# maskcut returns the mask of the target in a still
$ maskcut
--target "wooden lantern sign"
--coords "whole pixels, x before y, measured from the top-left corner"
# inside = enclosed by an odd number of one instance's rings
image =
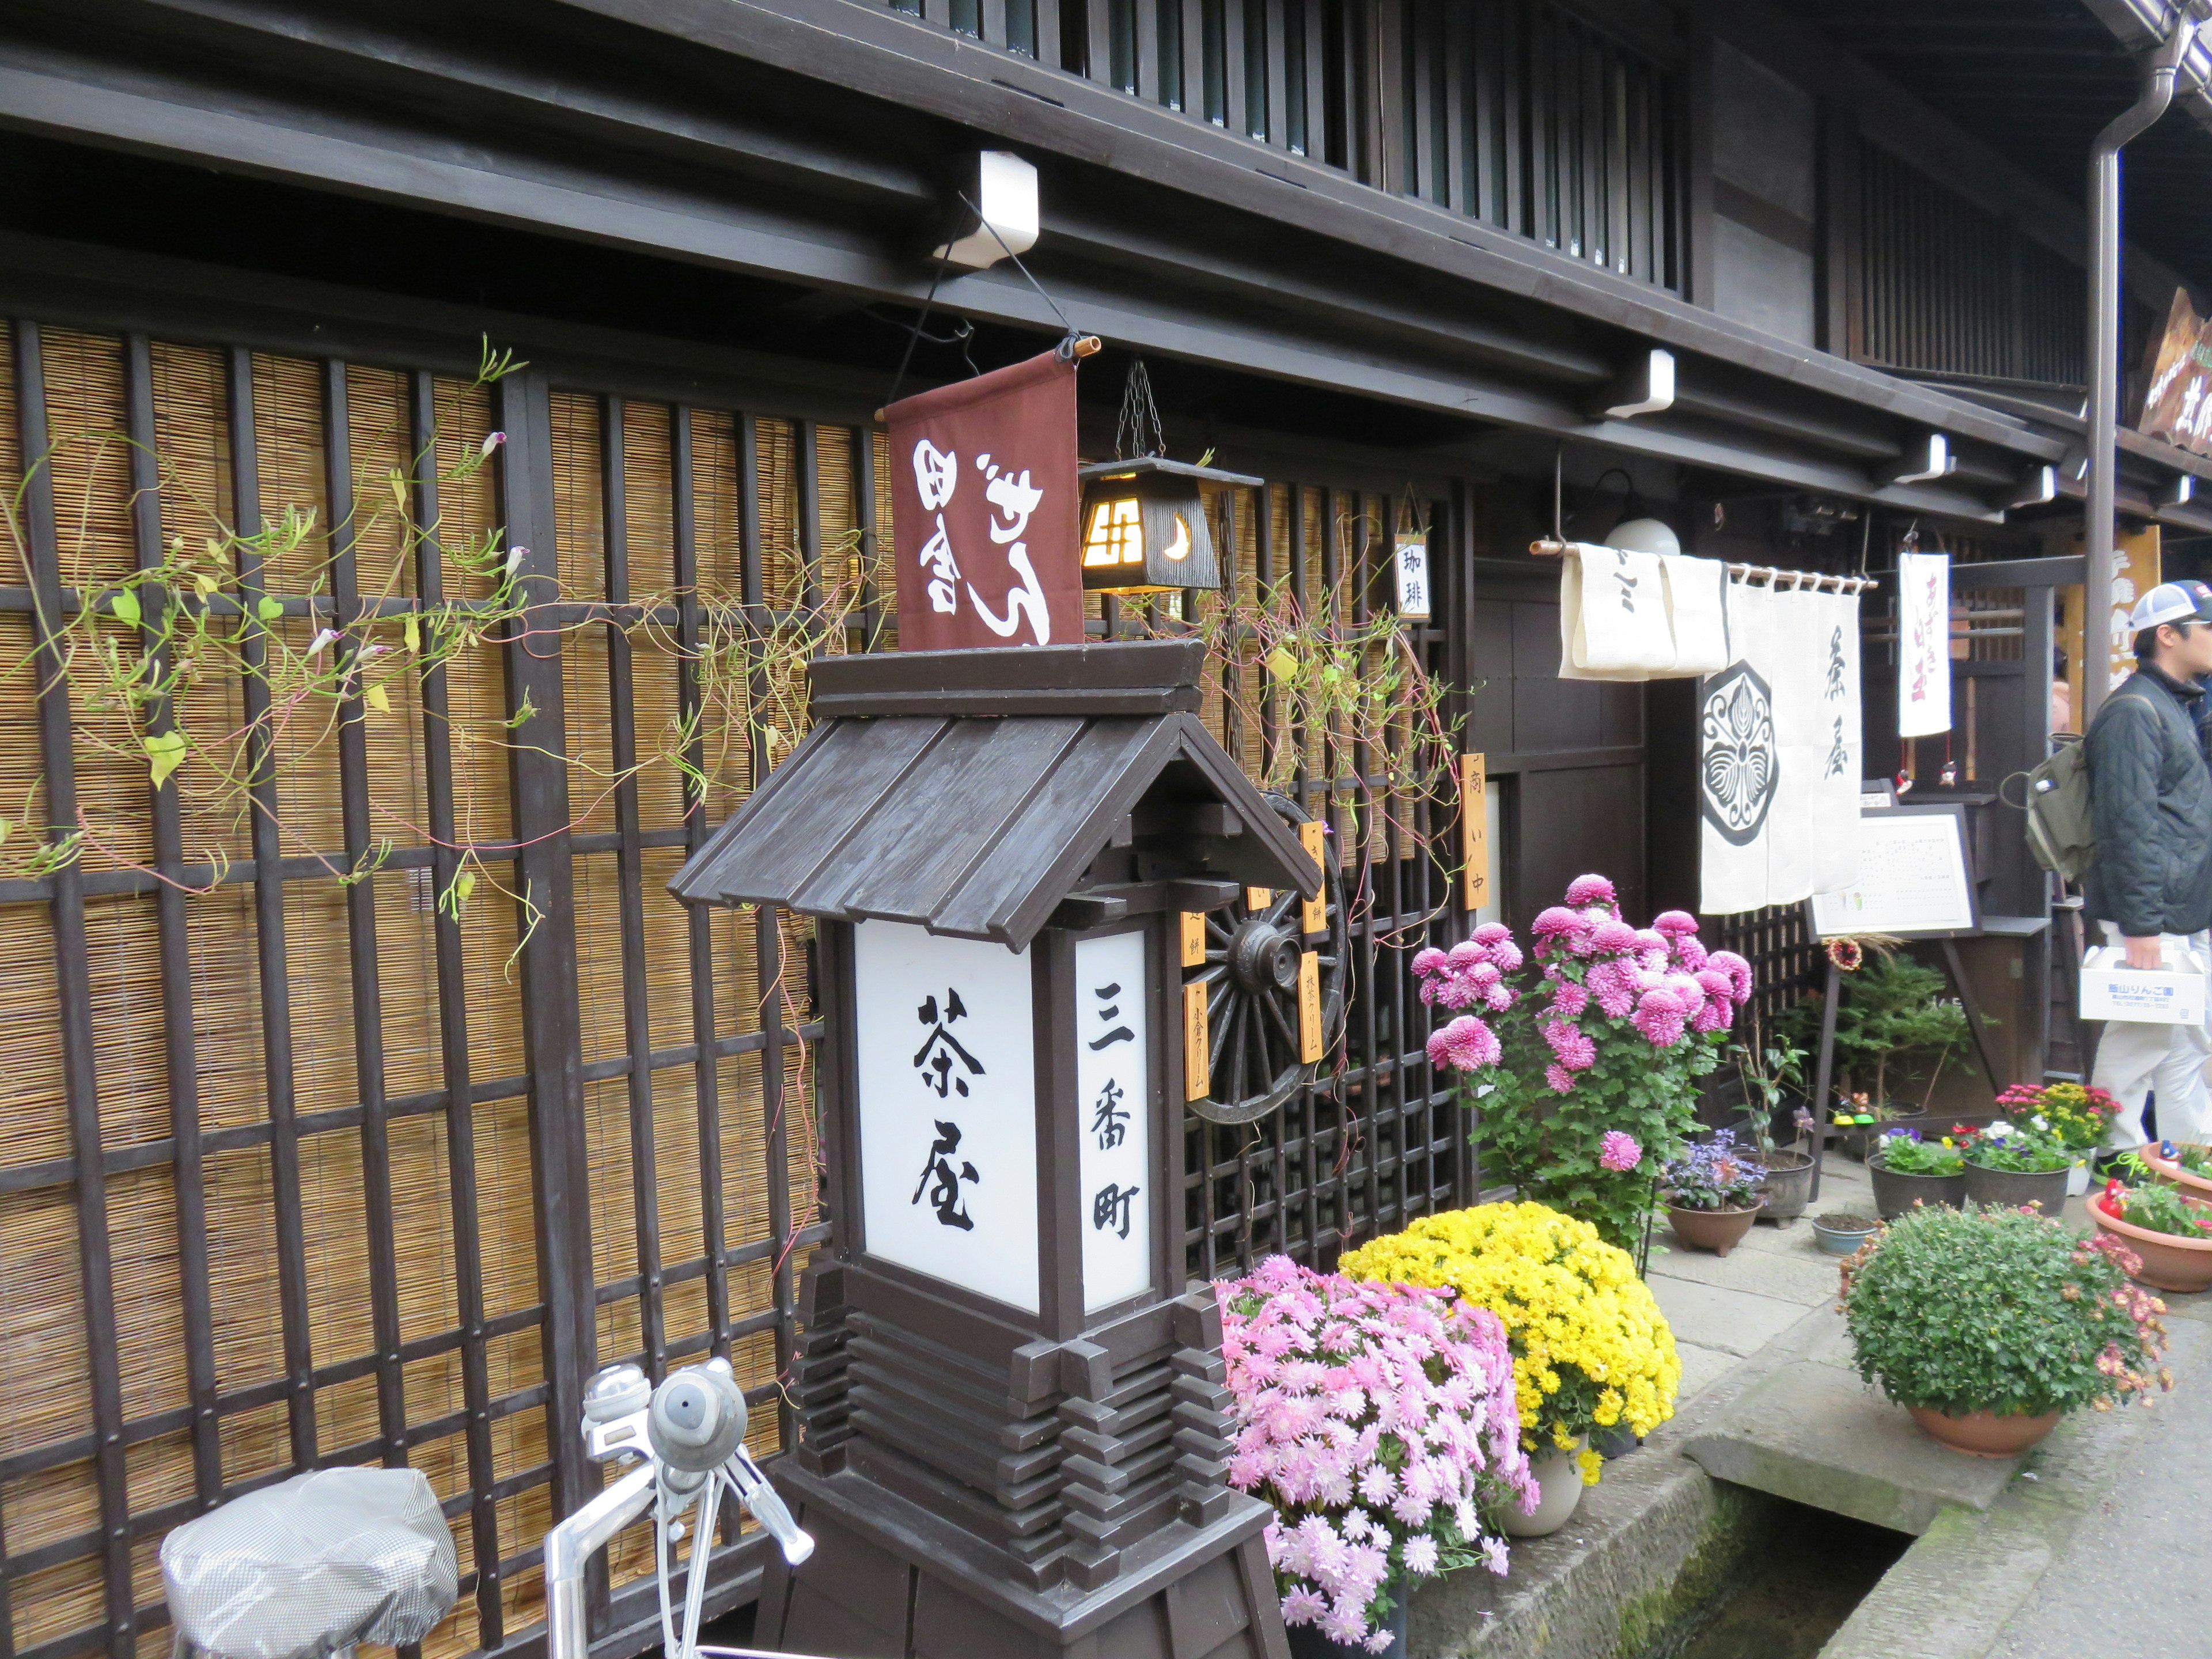
[[[758,1618],[764,1646],[865,1659],[1050,1658],[1078,1647],[1103,1659],[1287,1659],[1262,1531],[1268,1509],[1230,1487],[1218,1316],[1210,1290],[1186,1292],[1181,1237],[1186,960],[1211,954],[1184,918],[1234,908],[1247,887],[1264,885],[1293,910],[1322,890],[1322,874],[1291,823],[1255,789],[1200,722],[1201,646],[1181,641],[823,658],[813,665],[814,727],[802,744],[685,866],[672,890],[691,902],[775,904],[817,918],[825,1032],[820,1072],[833,1237],[805,1273],[799,1451],[777,1466],[777,1482],[819,1547],[795,1571],[771,1564]]]
[[[1219,563],[1200,487],[1204,483],[1263,488],[1263,479],[1154,457],[1085,465],[1077,474],[1083,485],[1081,566],[1084,591],[1129,596],[1187,589],[1218,589],[1222,585]]]

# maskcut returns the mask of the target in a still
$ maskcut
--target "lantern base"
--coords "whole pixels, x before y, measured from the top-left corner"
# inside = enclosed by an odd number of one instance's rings
[[[1057,1659],[1080,1644],[1086,1659],[1289,1659],[1286,1638],[1261,1532],[1272,1511],[1259,1501],[1233,1492],[1221,1517],[1204,1525],[1175,1522],[1121,1552],[1121,1571],[1107,1583],[1089,1591],[1067,1583],[1036,1591],[1010,1583],[972,1535],[851,1470],[817,1475],[784,1460],[775,1468],[774,1481],[817,1545],[812,1557],[795,1570],[770,1557],[756,1623],[756,1646],[783,1651],[863,1659]]]

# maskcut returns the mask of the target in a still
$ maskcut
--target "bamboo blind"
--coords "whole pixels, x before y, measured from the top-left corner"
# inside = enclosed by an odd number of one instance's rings
[[[169,1644],[155,1552],[165,1530],[217,1501],[315,1464],[403,1462],[424,1470],[445,1505],[464,1571],[461,1601],[422,1650],[436,1657],[505,1648],[542,1618],[539,1542],[559,1508],[573,1426],[550,1419],[592,1366],[628,1358],[654,1371],[724,1352],[748,1390],[757,1454],[787,1449],[794,1429],[778,1389],[793,1351],[797,1273],[820,1240],[809,926],[793,917],[681,907],[665,884],[797,737],[793,676],[769,672],[759,641],[831,590],[857,596],[823,649],[890,644],[894,618],[868,580],[890,520],[884,434],[741,410],[686,407],[537,384],[537,404],[438,374],[19,324],[0,343],[0,482],[18,502],[17,577],[0,579],[0,817],[95,827],[75,865],[0,881],[0,1659],[161,1651]],[[1297,750],[1293,793],[1330,818],[1358,911],[1347,1036],[1327,1075],[1267,1126],[1187,1128],[1187,1253],[1204,1274],[1279,1249],[1310,1260],[1471,1190],[1462,1125],[1420,1048],[1428,1030],[1403,963],[1451,921],[1441,874],[1406,835],[1418,807],[1370,808],[1314,772],[1319,748],[1273,705],[1261,674],[1214,666],[1207,718],[1255,776],[1279,744]],[[56,615],[160,559],[162,546],[313,514],[307,534],[240,582],[287,601],[271,630],[299,648],[345,604],[425,605],[489,592],[440,548],[506,524],[520,477],[543,478],[560,600],[526,642],[494,639],[392,684],[389,711],[359,711],[354,748],[305,725],[281,726],[263,756],[240,735],[263,692],[237,652],[202,668],[181,706],[271,811],[149,780],[125,726],[68,684],[40,691],[36,590]],[[1247,600],[1279,574],[1364,620],[1392,503],[1359,492],[1282,483],[1212,500],[1232,578]],[[516,872],[532,859],[527,780],[504,726],[531,664],[552,656],[569,821],[558,848],[574,896],[526,931],[519,905],[481,892],[461,920],[438,907],[463,849]],[[583,1238],[588,1309],[565,1304],[546,1251],[550,1229]],[[514,409],[544,411],[494,465],[447,477]],[[562,1186],[539,1111],[580,1115],[581,1170]],[[428,550],[358,509],[395,474]],[[1140,632],[1161,620],[1110,602],[1092,611],[1097,633]],[[574,1096],[541,1076],[549,1028],[570,1047]],[[532,978],[550,946],[574,954],[572,993]],[[617,1590],[649,1570],[641,1530],[611,1563]],[[366,880],[337,879],[374,841],[390,852]],[[1414,629],[1412,647],[1440,665],[1442,625]],[[590,1351],[569,1354],[557,1334],[573,1313]],[[128,660],[139,633],[100,623]]]

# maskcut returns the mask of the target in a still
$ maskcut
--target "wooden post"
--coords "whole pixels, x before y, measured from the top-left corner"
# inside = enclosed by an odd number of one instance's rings
[[[1832,1077],[1834,1042],[1840,991],[1840,972],[1832,959],[1826,969],[1824,1006],[1812,1103],[1816,1121],[1812,1147],[1814,1161],[1808,1199],[1816,1200],[1820,1194],[1829,1117],[1828,1101]]]

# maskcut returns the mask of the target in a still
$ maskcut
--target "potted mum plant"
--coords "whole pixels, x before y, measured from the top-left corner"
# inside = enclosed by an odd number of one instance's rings
[[[2090,1185],[2089,1158],[2105,1145],[2112,1123],[2120,1110],[2119,1102],[2106,1090],[2071,1081],[2042,1085],[2014,1085],[1996,1097],[1996,1105],[2013,1124],[2053,1134],[2074,1156],[2066,1188],[2069,1195],[2086,1194]]]
[[[1739,955],[1704,951],[1693,916],[1669,910],[1640,930],[1623,921],[1611,882],[1587,874],[1570,884],[1565,902],[1536,916],[1528,957],[1503,923],[1487,923],[1452,951],[1423,950],[1412,961],[1424,1000],[1454,1014],[1427,1042],[1431,1061],[1461,1075],[1462,1103],[1476,1109],[1475,1139],[1486,1174],[1512,1184],[1520,1194],[1588,1220],[1608,1243],[1633,1252],[1641,1244],[1651,1210],[1652,1166],[1679,1151],[1694,1121],[1697,1080],[1717,1067],[1736,1011],[1752,992],[1752,969]]]
[[[1476,1562],[1503,1574],[1507,1547],[1482,1522],[1478,1497],[1486,1492],[1531,1504],[1536,1497],[1520,1439],[1513,1365],[1498,1317],[1441,1291],[1318,1274],[1278,1255],[1245,1278],[1217,1284],[1231,1412],[1237,1431],[1228,1472],[1231,1484],[1275,1506],[1265,1536],[1294,1651],[1309,1659],[1357,1653],[1403,1656],[1407,1597],[1420,1579]]]
[[[1736,1145],[1733,1132],[1724,1130],[1693,1145],[1662,1168],[1659,1188],[1676,1237],[1686,1248],[1711,1249],[1724,1258],[1751,1227],[1765,1201],[1765,1170]]]
[[[1868,1161],[1878,1216],[1885,1221],[1900,1216],[1917,1205],[1960,1206],[1967,1195],[1964,1155],[1951,1137],[1931,1140],[1910,1126],[1887,1129]]]
[[[2142,1158],[2129,1153],[2122,1161],[2136,1179],[2132,1186],[2112,1179],[2089,1206],[2092,1218],[2101,1232],[2124,1241],[2140,1258],[2140,1267],[2130,1271],[2145,1285],[2180,1293],[2197,1293],[2212,1287],[2212,1201],[2193,1197],[2177,1186],[2153,1179],[2151,1168]]]
[[[1640,1437],[1671,1416],[1681,1370],[1670,1329],[1628,1253],[1604,1241],[1594,1225],[1539,1203],[1494,1203],[1422,1218],[1401,1232],[1377,1238],[1343,1255],[1341,1271],[1360,1279],[1448,1289],[1502,1321],[1512,1358],[1520,1434],[1540,1495],[1532,1511],[1504,1506],[1498,1519],[1509,1536],[1539,1536],[1555,1531],[1572,1516],[1584,1486],[1599,1482],[1603,1459],[1587,1444],[1593,1431],[1621,1428]]]
[[[1965,1158],[1965,1195],[1979,1205],[2005,1206],[2032,1206],[2046,1215],[2057,1216],[2063,1209],[2074,1157],[2064,1143],[2050,1133],[2000,1120],[1964,1136],[1960,1144]]]
[[[2078,1237],[2060,1222],[2022,1209],[1915,1209],[1890,1224],[1844,1265],[1843,1308],[1859,1372],[1909,1412],[1932,1438],[1954,1449],[1991,1457],[2015,1455],[2042,1439],[2066,1413],[2087,1406],[2103,1410],[2172,1379],[2157,1367],[2164,1338],[2163,1304],[2126,1281],[2140,1264],[2116,1239]]]

